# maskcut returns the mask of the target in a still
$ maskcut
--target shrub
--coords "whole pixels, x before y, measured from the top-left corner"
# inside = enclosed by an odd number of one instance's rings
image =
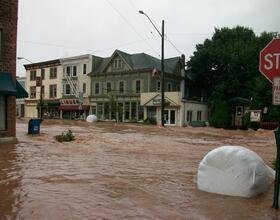
[[[146,124],[151,125],[149,124],[156,125],[157,124],[157,120],[156,119],[152,117],[149,117],[144,120],[144,124]]]
[[[231,123],[230,115],[229,112],[228,107],[224,101],[218,101],[215,103],[214,110],[212,116],[210,120],[210,125],[217,128],[229,128]]]
[[[59,135],[56,135],[55,138],[57,141],[62,142],[67,142],[75,140],[75,136],[73,134],[71,130],[68,130],[68,132],[63,132]]]

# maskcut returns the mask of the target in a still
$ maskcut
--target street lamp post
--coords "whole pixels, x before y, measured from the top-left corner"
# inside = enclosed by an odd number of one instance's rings
[[[43,99],[42,94],[42,70],[41,68],[40,85],[40,99],[39,108],[40,114],[39,114],[41,122],[43,117],[42,108],[42,104],[43,106],[42,99]],[[17,57],[18,60],[25,60],[31,63],[32,64],[34,63],[28,59],[27,59],[23,57]],[[36,83],[37,85],[37,81],[36,79]]]
[[[164,20],[162,20],[162,32],[160,32],[152,21],[149,17],[144,11],[140,10],[139,13],[145,15],[156,30],[161,37],[161,124],[164,128],[164,103],[165,105],[164,96]]]

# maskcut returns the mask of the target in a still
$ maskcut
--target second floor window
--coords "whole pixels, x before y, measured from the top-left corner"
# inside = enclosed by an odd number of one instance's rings
[[[45,69],[41,69],[41,77],[43,81],[45,78]]]
[[[36,70],[31,70],[30,73],[30,81],[35,81],[36,79]]]
[[[112,91],[112,87],[111,82],[107,82],[107,92],[111,92]]]
[[[141,81],[140,80],[136,80],[136,93],[140,93],[141,91]]]
[[[86,74],[87,72],[87,64],[83,64],[83,74]]]
[[[99,83],[95,83],[95,94],[99,94],[100,92],[100,88]]]
[[[55,98],[57,95],[57,86],[55,83],[54,85],[50,85],[49,88],[49,97],[51,98]]]
[[[120,82],[119,83],[119,93],[122,93],[120,94],[124,93],[124,82],[122,81]]]
[[[77,76],[77,66],[73,66],[73,70],[72,75],[73,77]]]
[[[30,98],[36,98],[36,86],[31,86],[30,89]]]
[[[71,89],[69,84],[66,84],[65,87],[65,93],[66,95],[70,95],[71,93]]]
[[[71,76],[71,66],[67,66],[66,69],[66,74],[67,76]]]
[[[64,73],[63,74],[64,76],[75,77],[76,77],[78,73],[78,69],[77,66],[73,65],[70,65],[63,68],[63,70]]]
[[[50,79],[54,79],[57,78],[57,68],[55,67],[51,67],[50,70]]]

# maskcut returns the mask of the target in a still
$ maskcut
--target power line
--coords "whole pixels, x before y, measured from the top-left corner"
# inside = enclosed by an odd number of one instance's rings
[[[105,0],[111,7],[111,8],[117,12],[117,13],[131,28],[141,39],[145,41],[148,46],[159,56],[160,56],[156,50],[145,40],[135,28],[120,12],[109,0]]]
[[[49,46],[53,47],[62,48],[78,50],[92,52],[94,53],[99,52],[106,52],[106,51],[120,47],[121,47],[134,44],[145,41],[152,39],[154,38],[152,37],[148,38],[147,38],[140,40],[136,41],[132,41],[125,44],[121,44],[113,47],[108,48],[104,50],[93,50],[82,48],[73,47],[64,45],[48,43],[44,42],[38,42],[23,40],[18,40],[18,42],[25,43],[41,45],[45,46]]]

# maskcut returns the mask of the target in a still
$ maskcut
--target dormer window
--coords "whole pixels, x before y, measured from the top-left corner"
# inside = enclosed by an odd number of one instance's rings
[[[123,63],[121,59],[117,58],[119,59],[115,59],[113,62],[113,68],[116,69],[121,69],[123,67]]]

